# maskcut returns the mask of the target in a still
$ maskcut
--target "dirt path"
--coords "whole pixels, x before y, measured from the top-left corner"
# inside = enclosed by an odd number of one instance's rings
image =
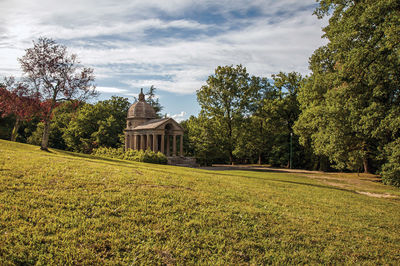
[[[380,198],[400,198],[400,196],[388,193],[384,190],[392,188],[381,184],[381,180],[378,176],[370,174],[344,173],[331,173],[319,171],[314,171],[299,169],[273,168],[273,167],[254,165],[227,165],[217,164],[210,167],[200,167],[200,169],[209,170],[224,171],[228,170],[261,171],[269,172],[290,173],[300,174],[307,177],[317,180],[326,185],[342,188],[353,192],[371,197]]]

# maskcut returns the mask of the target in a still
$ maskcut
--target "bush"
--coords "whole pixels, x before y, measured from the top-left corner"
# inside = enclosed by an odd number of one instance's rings
[[[385,151],[387,159],[387,163],[385,163],[382,167],[381,176],[382,174],[382,179],[383,183],[393,185],[399,187],[400,187],[400,139],[397,139],[397,140],[389,144],[385,147]]]
[[[115,148],[101,147],[93,150],[92,155],[111,158],[115,158],[133,161],[151,163],[163,164],[167,164],[167,157],[160,152],[155,153],[149,149],[145,151],[141,150],[135,150],[129,149],[124,152],[122,148]]]

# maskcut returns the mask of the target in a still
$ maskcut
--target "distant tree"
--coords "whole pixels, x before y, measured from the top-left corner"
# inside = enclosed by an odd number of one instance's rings
[[[34,95],[30,95],[28,89],[25,84],[20,82],[16,82],[14,78],[6,78],[4,83],[0,85],[0,112],[3,117],[11,115],[15,116],[15,123],[11,135],[11,141],[16,141],[17,133],[20,126],[23,121],[27,121],[33,118],[34,115],[38,112],[40,105],[39,99]]]
[[[67,146],[64,139],[64,134],[67,129],[70,122],[76,115],[79,109],[84,103],[76,101],[68,101],[61,103],[54,109],[53,114],[51,121],[49,140],[48,146],[54,148],[66,150]],[[42,139],[44,127],[44,122],[39,122],[36,127],[34,131],[30,133],[30,135],[27,139],[27,143],[36,145],[40,145]]]
[[[240,134],[241,124],[245,115],[246,109],[250,99],[249,80],[249,76],[246,70],[243,66],[239,65],[235,67],[231,66],[218,66],[215,70],[215,74],[211,76],[207,79],[207,84],[201,87],[197,92],[197,99],[201,107],[201,115],[210,119],[217,128],[219,133],[216,144],[228,153],[229,157],[229,161],[232,165],[234,161],[233,152]]]
[[[95,148],[100,147],[111,147],[116,148],[122,145],[121,141],[123,138],[123,130],[126,125],[126,115],[130,104],[127,98],[113,96],[110,100],[100,101],[93,105],[91,104],[85,104],[74,116],[69,123],[64,133],[63,137],[68,149],[75,151],[89,153]]]
[[[161,111],[165,108],[159,103],[159,99],[155,96],[156,89],[152,84],[149,89],[145,94],[146,96],[145,98],[147,103],[149,103],[154,109],[158,118],[161,118],[162,116]]]
[[[40,149],[47,150],[50,131],[51,118],[54,110],[58,103],[67,100],[75,99],[82,101],[97,95],[94,84],[94,80],[93,69],[80,66],[80,63],[75,54],[68,54],[66,46],[58,44],[53,40],[46,38],[39,38],[37,42],[33,41],[33,48],[26,49],[25,55],[19,59],[24,77],[24,81],[28,84],[32,94],[36,93],[40,96],[41,102],[46,103],[43,107],[43,135]]]
[[[261,164],[263,159],[263,154],[265,157],[271,142],[271,128],[267,123],[268,119],[268,115],[265,109],[266,100],[271,100],[275,98],[277,93],[275,92],[274,88],[270,83],[267,78],[263,78],[252,76],[249,81],[249,101],[247,105],[248,115],[243,121],[241,128],[240,136],[234,151],[235,156],[249,161],[257,160],[258,164]]]

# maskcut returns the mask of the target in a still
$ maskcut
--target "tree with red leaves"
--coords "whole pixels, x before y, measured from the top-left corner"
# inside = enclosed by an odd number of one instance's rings
[[[68,54],[66,46],[58,44],[52,39],[41,37],[37,42],[33,41],[33,48],[26,49],[25,55],[19,59],[24,76],[24,82],[29,85],[30,94],[39,96],[41,104],[41,110],[44,126],[41,148],[43,150],[47,150],[50,131],[50,123],[53,112],[58,103],[68,100],[76,99],[81,102],[97,95],[94,84],[94,78],[93,69],[81,66],[75,54]]]
[[[0,87],[0,110],[2,117],[10,115],[14,115],[16,120],[11,136],[11,141],[16,141],[17,134],[19,127],[23,121],[28,121],[34,117],[39,111],[40,107],[40,103],[37,95],[29,94],[28,88],[21,82],[17,83],[14,78],[10,77],[5,79],[5,83]]]

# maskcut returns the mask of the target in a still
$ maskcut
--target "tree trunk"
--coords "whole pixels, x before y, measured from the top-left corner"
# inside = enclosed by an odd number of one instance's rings
[[[49,151],[48,150],[48,145],[50,130],[50,121],[45,120],[44,123],[44,128],[43,133],[41,146],[41,150]]]
[[[233,158],[233,154],[231,150],[229,153],[230,164],[233,165],[234,165]]]
[[[365,157],[363,159],[363,163],[364,173],[370,173],[368,159],[369,158]]]
[[[20,126],[20,120],[21,119],[17,118],[12,131],[11,137],[11,141],[16,141],[17,133],[18,135],[18,130]]]
[[[261,165],[262,164],[262,160],[261,151],[258,155],[258,164]]]

